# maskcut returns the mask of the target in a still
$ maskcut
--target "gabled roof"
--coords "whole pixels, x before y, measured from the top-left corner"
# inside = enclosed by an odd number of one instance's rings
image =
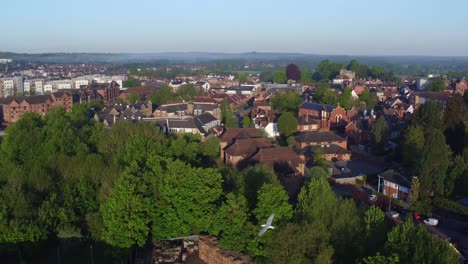
[[[332,132],[326,131],[324,132],[312,132],[304,133],[297,137],[296,138],[297,141],[302,142],[328,142],[341,141],[345,141],[345,139]]]
[[[300,108],[313,110],[320,111],[325,110],[323,111],[329,112],[333,112],[331,111],[337,107],[335,106],[328,105],[322,104],[320,104],[307,102],[301,105]]]
[[[273,148],[263,148],[258,150],[248,161],[251,164],[260,163],[265,164],[272,167],[278,175],[288,175],[292,174],[303,173],[297,170],[300,165],[305,163],[294,151],[291,147],[275,147]]]
[[[350,151],[339,146],[334,144],[326,144],[322,145],[318,145],[310,146],[306,147],[301,150],[301,153],[307,155],[312,155],[312,153],[316,153],[318,151],[322,151],[323,154],[351,154],[351,151]]]
[[[381,177],[387,181],[409,188],[410,188],[411,184],[410,180],[405,176],[393,170],[388,170],[378,175],[380,177]]]
[[[242,139],[251,138],[258,138],[262,136],[258,130],[254,128],[229,128],[224,131],[224,132],[220,137],[220,141],[223,142],[229,142],[234,139],[239,138],[244,138]]]
[[[264,148],[269,148],[273,147],[273,146],[268,139],[262,137],[260,138],[245,138],[247,139],[239,138],[235,139],[235,140],[232,144],[225,147],[225,153],[226,153],[232,156],[238,156],[249,157],[254,154],[257,150]]]
[[[206,112],[202,114],[194,117],[200,124],[205,125],[209,123],[217,120],[213,115],[207,112]]]

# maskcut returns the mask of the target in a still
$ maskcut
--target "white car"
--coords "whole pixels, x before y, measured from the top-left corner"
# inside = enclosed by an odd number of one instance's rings
[[[368,201],[373,201],[377,200],[378,197],[376,196],[378,195],[372,194],[370,195],[369,195],[368,199],[370,200]]]
[[[399,217],[399,213],[395,211],[391,210],[389,211],[386,212],[386,213],[389,217],[393,218],[397,218]]]
[[[427,225],[432,226],[437,226],[438,224],[438,219],[434,218],[429,218],[422,221]]]

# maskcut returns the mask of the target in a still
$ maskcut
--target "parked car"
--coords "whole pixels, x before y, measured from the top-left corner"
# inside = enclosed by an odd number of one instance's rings
[[[420,220],[421,218],[421,217],[417,212],[413,212],[413,216],[415,220]]]
[[[437,226],[438,222],[438,219],[434,218],[429,218],[422,221],[427,225],[432,226]]]
[[[393,218],[397,218],[399,217],[399,213],[395,211],[391,210],[389,211],[386,212],[386,213],[389,217]]]
[[[372,194],[370,196],[369,194],[368,200],[372,202],[377,200],[378,197],[376,196],[378,195]]]

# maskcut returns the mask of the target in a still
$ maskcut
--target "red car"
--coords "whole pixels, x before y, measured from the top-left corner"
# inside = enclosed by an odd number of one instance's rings
[[[413,212],[414,219],[416,220],[420,220],[421,218],[421,217],[417,212]]]

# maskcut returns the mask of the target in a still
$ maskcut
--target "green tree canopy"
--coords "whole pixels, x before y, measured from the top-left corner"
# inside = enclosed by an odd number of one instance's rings
[[[273,212],[275,214],[274,219],[274,225],[280,225],[286,223],[291,219],[293,215],[293,211],[292,207],[288,202],[289,197],[282,185],[278,183],[274,184],[269,183],[265,183],[259,190],[257,194],[258,199],[257,206],[253,212],[259,224],[260,223],[264,223]]]
[[[373,129],[371,133],[372,137],[372,139],[376,147],[376,150],[382,152],[389,139],[389,129],[385,118],[382,114],[382,116],[378,118]]]
[[[446,90],[447,87],[446,86],[444,81],[439,77],[437,77],[430,80],[428,88],[430,91],[434,91],[439,92]]]
[[[273,108],[279,112],[290,112],[297,113],[299,107],[304,101],[300,93],[296,92],[286,92],[288,93],[284,93],[276,95],[270,98],[270,104],[271,104]]]
[[[273,74],[273,79],[274,83],[281,84],[285,84],[287,81],[286,71],[283,69],[279,69],[281,70],[276,70]]]
[[[255,127],[255,126],[252,120],[249,116],[244,116],[242,119],[242,127],[247,128],[251,128]]]
[[[126,88],[136,87],[141,86],[141,81],[138,79],[134,77],[130,76],[129,76],[127,80],[123,82],[123,86]]]
[[[298,121],[296,117],[290,112],[284,112],[278,119],[278,130],[283,136],[287,137],[293,134],[297,129],[298,125]]]
[[[126,99],[127,99],[127,103],[132,104],[136,103],[140,98],[140,97],[137,92],[133,92],[129,94]]]

